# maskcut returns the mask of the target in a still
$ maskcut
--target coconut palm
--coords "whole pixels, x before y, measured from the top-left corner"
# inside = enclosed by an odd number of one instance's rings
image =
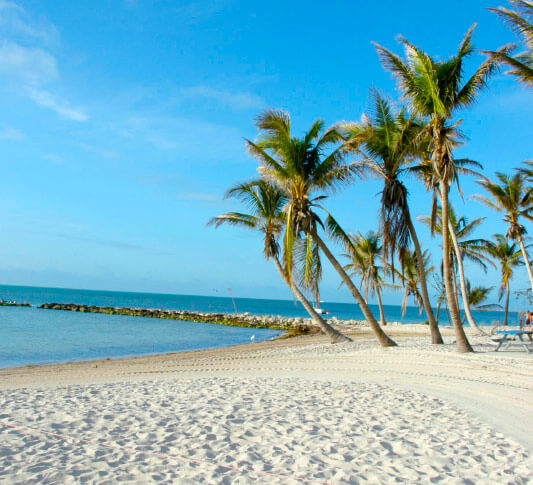
[[[457,126],[451,122],[454,113],[461,108],[471,105],[475,100],[479,91],[484,87],[488,78],[495,70],[495,62],[489,59],[482,63],[468,80],[464,81],[464,60],[473,53],[472,37],[475,24],[469,30],[460,44],[456,55],[447,60],[436,60],[403,38],[399,38],[405,49],[405,60],[380,45],[375,44],[379,56],[384,67],[392,72],[397,79],[404,98],[409,101],[410,106],[414,113],[428,118],[428,131],[431,139],[432,167],[438,186],[444,218],[443,225],[443,273],[449,310],[455,330],[458,352],[473,352],[461,324],[458,305],[455,300],[450,271],[448,225],[448,198],[450,186],[457,177],[452,150],[455,143],[449,144],[449,132]]]
[[[351,251],[343,256],[349,259],[351,262],[344,266],[344,270],[351,271],[351,276],[358,275],[360,279],[364,292],[365,302],[369,304],[369,296],[376,296],[380,314],[380,321],[381,325],[386,325],[386,321],[382,301],[381,295],[384,282],[382,277],[383,267],[378,264],[383,255],[383,247],[381,244],[381,236],[371,231],[365,236],[359,232],[357,235],[351,234],[349,236],[353,244]]]
[[[383,180],[383,188],[381,194],[380,224],[383,237],[383,247],[393,269],[396,251],[401,259],[412,241],[418,260],[417,268],[423,268],[423,259],[419,240],[410,214],[407,188],[401,178],[408,169],[407,165],[419,154],[419,139],[425,127],[418,119],[409,116],[405,109],[395,110],[388,100],[374,90],[371,94],[372,102],[372,116],[363,116],[362,122],[343,124],[348,139],[347,146],[353,151],[363,154],[361,164],[372,173]],[[422,271],[420,277],[420,292],[429,324],[432,344],[442,344],[443,342],[430,302],[425,275]]]
[[[516,34],[521,36],[526,48],[526,50],[517,54],[514,57],[510,55],[516,48],[518,44],[509,44],[502,47],[496,51],[485,51],[492,59],[511,68],[508,73],[514,75],[522,82],[528,86],[533,87],[533,2],[529,0],[510,0],[511,5],[516,8],[513,10],[505,7],[491,8],[487,9],[495,14]]]
[[[301,138],[292,136],[290,116],[284,111],[267,110],[259,116],[256,123],[259,130],[259,138],[254,142],[247,140],[248,151],[261,163],[258,169],[261,176],[276,185],[286,194],[288,201],[285,208],[286,220],[284,243],[285,264],[289,272],[292,267],[293,249],[298,238],[306,239],[309,255],[315,242],[334,267],[353,296],[382,346],[392,346],[396,343],[387,336],[375,318],[355,285],[319,235],[322,222],[316,210],[321,208],[319,202],[325,198],[325,192],[334,190],[352,181],[358,170],[357,166],[345,162],[345,152],[339,144],[343,139],[336,128],[324,129],[324,122],[320,120],[314,122],[307,133]],[[328,221],[334,220],[330,215]]]
[[[402,318],[405,314],[409,297],[413,297],[414,302],[419,308],[420,315],[424,306],[423,297],[420,290],[421,284],[420,274],[423,272],[426,278],[435,269],[430,263],[430,256],[427,250],[423,251],[422,256],[423,266],[422,270],[418,267],[419,261],[415,250],[405,252],[400,260],[401,266],[401,271],[396,269],[392,269],[398,277],[402,278],[404,285],[404,293],[402,301]]]
[[[477,218],[471,221],[464,217],[458,217],[450,205],[448,221],[448,230],[450,242],[449,246],[449,259],[451,268],[453,289],[455,298],[458,304],[457,274],[459,279],[465,315],[471,327],[481,334],[487,334],[476,323],[471,312],[468,297],[467,284],[464,271],[463,261],[467,260],[478,265],[486,272],[487,264],[493,264],[487,256],[486,249],[488,241],[479,238],[473,239],[467,239],[481,224],[485,218]],[[442,235],[442,209],[438,208],[436,212],[436,219],[434,223],[434,231]],[[425,216],[419,217],[426,225],[431,226],[432,222],[431,217]],[[441,266],[441,272],[443,272],[443,266]]]
[[[496,211],[504,214],[503,220],[508,224],[507,237],[516,240],[519,244],[529,277],[532,290],[533,290],[533,272],[529,261],[529,257],[524,244],[524,236],[527,232],[521,220],[533,221],[533,187],[527,183],[527,175],[517,171],[512,176],[508,176],[502,173],[496,172],[497,183],[484,178],[478,181],[478,184],[485,189],[489,196],[475,195],[472,197]]]
[[[242,201],[248,208],[251,213],[229,212],[213,218],[207,223],[218,227],[224,224],[241,227],[261,232],[263,236],[263,253],[267,260],[272,259],[283,280],[291,289],[293,293],[302,304],[313,320],[330,339],[332,343],[351,340],[326,323],[314,310],[301,291],[291,280],[288,273],[279,260],[280,247],[278,241],[284,226],[284,219],[283,208],[287,200],[285,194],[278,188],[262,180],[258,180],[239,184],[229,189],[225,197],[234,197]]]
[[[484,303],[487,299],[490,293],[493,289],[493,287],[489,287],[479,286],[472,287],[470,281],[467,280],[466,285],[467,295],[469,304],[473,309],[480,310],[484,310],[496,308],[501,308],[501,305],[497,304],[486,304]],[[466,313],[463,317],[463,324],[466,318]]]
[[[523,162],[524,167],[520,167],[516,169],[519,173],[520,173],[525,176],[526,181],[531,182],[533,181],[533,160],[528,160]]]
[[[513,275],[513,268],[524,263],[520,260],[520,250],[515,243],[510,242],[506,236],[499,234],[493,236],[494,241],[489,244],[488,249],[490,255],[496,260],[500,267],[501,277],[501,285],[499,291],[499,299],[501,299],[505,291],[506,297],[504,307],[504,316],[503,325],[507,325],[508,319],[508,311],[510,291],[510,281]]]

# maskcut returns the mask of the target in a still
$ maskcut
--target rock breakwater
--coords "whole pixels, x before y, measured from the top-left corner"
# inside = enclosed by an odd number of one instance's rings
[[[121,315],[179,320],[244,327],[277,329],[286,331],[292,334],[319,333],[319,328],[313,325],[311,319],[295,318],[271,315],[254,315],[247,313],[222,313],[161,309],[155,309],[120,307],[110,307],[64,303],[43,303],[38,308],[46,309],[117,315]]]

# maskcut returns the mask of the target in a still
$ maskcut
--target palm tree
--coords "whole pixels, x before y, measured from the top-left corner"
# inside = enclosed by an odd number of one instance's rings
[[[451,123],[452,116],[458,109],[471,105],[475,100],[478,93],[485,85],[488,78],[495,70],[495,62],[489,59],[482,63],[468,80],[464,81],[464,60],[473,53],[472,37],[475,24],[469,30],[460,44],[456,55],[447,60],[435,60],[419,48],[410,43],[405,38],[399,38],[405,49],[406,61],[380,45],[375,44],[379,56],[384,67],[392,72],[397,79],[404,98],[408,100],[414,113],[428,118],[428,130],[431,140],[432,166],[439,188],[439,194],[443,211],[443,273],[449,310],[455,330],[458,352],[473,352],[461,323],[458,306],[454,296],[451,277],[449,256],[448,215],[448,196],[451,183],[457,178],[452,152],[453,144],[449,143],[449,133],[456,125]]]
[[[416,268],[423,268],[423,258],[419,240],[411,217],[408,202],[408,191],[401,178],[407,169],[406,165],[418,155],[418,140],[424,125],[417,119],[409,116],[405,109],[400,109],[395,112],[389,101],[376,91],[372,91],[373,112],[371,117],[364,116],[361,122],[342,125],[348,139],[347,145],[353,151],[360,153],[363,146],[365,150],[361,164],[372,173],[383,179],[383,188],[381,195],[380,225],[383,236],[384,251],[388,256],[393,269],[395,254],[397,249],[401,260],[412,240],[418,262]],[[424,307],[429,324],[432,344],[442,344],[443,342],[430,302],[425,275],[421,270],[420,277],[420,290]]]
[[[467,280],[466,284],[466,288],[469,305],[473,308],[477,310],[481,310],[495,308],[501,308],[501,305],[495,304],[484,304],[493,288],[494,287],[488,287],[480,286],[472,287],[470,281]],[[466,313],[463,317],[463,325],[466,318]]]
[[[486,263],[492,264],[486,255],[486,249],[488,242],[484,239],[467,239],[480,225],[485,218],[477,218],[470,221],[465,216],[458,218],[453,208],[450,205],[448,221],[448,229],[450,242],[449,247],[449,258],[452,276],[452,282],[455,298],[458,305],[458,292],[456,280],[458,274],[465,315],[471,327],[481,334],[487,334],[476,323],[471,312],[468,297],[467,283],[464,272],[463,260],[468,260],[475,263],[480,266],[486,271]],[[442,209],[437,209],[434,230],[438,233],[442,234]],[[431,217],[425,216],[420,218],[426,225],[431,226]]]
[[[391,269],[402,279],[404,286],[404,293],[402,301],[402,317],[406,314],[408,299],[411,295],[419,308],[420,315],[424,306],[423,297],[420,290],[421,284],[420,274],[423,272],[426,277],[434,271],[434,267],[430,264],[430,256],[427,250],[423,251],[422,256],[423,266],[422,270],[418,267],[419,261],[415,250],[405,252],[400,260],[401,266],[401,272],[396,269]]]
[[[526,181],[530,182],[533,181],[533,160],[527,160],[523,162],[524,167],[520,167],[516,169],[519,173],[520,173],[525,176]]]
[[[533,272],[529,261],[529,257],[524,244],[524,236],[527,232],[525,227],[521,224],[522,219],[533,221],[533,188],[527,184],[527,175],[517,171],[510,177],[502,173],[497,172],[496,176],[499,182],[493,182],[485,178],[478,181],[479,185],[484,188],[491,198],[480,195],[475,195],[472,197],[496,211],[504,214],[503,221],[509,224],[508,229],[506,234],[508,238],[518,241],[529,277],[532,289],[533,291]]]
[[[533,14],[533,2],[529,0],[510,0],[510,2],[517,10],[513,10],[504,7],[492,8],[487,9],[496,14],[516,35],[521,35],[526,46],[526,50],[512,57],[511,53],[516,48],[517,44],[509,44],[502,47],[496,51],[485,51],[492,59],[511,68],[508,73],[514,75],[527,86],[533,87],[533,25],[531,21]]]
[[[288,200],[286,207],[286,224],[284,240],[284,255],[289,273],[292,265],[294,243],[300,238],[305,239],[310,254],[315,242],[334,267],[353,296],[382,346],[395,346],[395,342],[387,336],[373,315],[357,288],[319,235],[318,230],[322,222],[315,210],[320,207],[319,202],[325,198],[324,192],[333,190],[352,181],[359,169],[354,165],[345,163],[345,152],[339,144],[343,139],[336,128],[324,129],[324,121],[316,120],[305,135],[300,138],[291,135],[291,124],[289,115],[284,111],[267,110],[259,116],[256,123],[260,133],[256,142],[247,140],[248,151],[261,163],[258,169],[261,176],[274,184],[284,192]],[[328,221],[334,219],[328,215]]]
[[[272,259],[283,280],[291,289],[293,293],[302,304],[313,320],[330,339],[334,343],[351,340],[326,323],[314,310],[303,294],[291,280],[288,273],[279,260],[279,245],[278,240],[283,228],[283,208],[287,200],[284,194],[281,190],[262,180],[238,184],[227,191],[226,197],[234,197],[245,203],[251,213],[229,212],[213,218],[207,223],[216,227],[225,224],[246,228],[263,233],[263,253],[267,260]]]
[[[351,234],[349,236],[353,244],[353,249],[347,254],[342,255],[351,261],[343,269],[353,272],[350,276],[358,275],[360,277],[366,303],[369,304],[369,297],[375,294],[377,299],[379,308],[381,325],[386,325],[386,321],[381,296],[383,281],[382,275],[383,269],[377,262],[382,258],[383,248],[380,242],[380,236],[370,230],[365,237],[361,232],[356,235]]]
[[[523,263],[520,259],[520,249],[517,248],[516,243],[511,243],[505,235],[497,234],[493,236],[494,240],[488,247],[488,251],[499,264],[501,273],[501,285],[499,291],[499,299],[501,299],[505,290],[506,296],[504,311],[504,318],[503,325],[507,325],[508,319],[508,311],[510,291],[510,281],[513,275],[513,268]]]

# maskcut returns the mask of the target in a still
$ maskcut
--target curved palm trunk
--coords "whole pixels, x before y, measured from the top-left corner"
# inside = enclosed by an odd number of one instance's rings
[[[397,345],[383,330],[371,312],[368,306],[362,296],[341,265],[334,256],[324,242],[314,230],[311,234],[332,265],[338,273],[356,301],[373,331],[381,346],[384,347],[396,346]]]
[[[471,313],[464,274],[464,269],[459,246],[456,233],[451,221],[448,221],[450,234],[456,255],[457,265],[459,275],[460,285],[464,309],[465,315],[471,328],[476,330],[480,335],[489,335],[481,329],[476,323]]]
[[[424,308],[429,324],[431,336],[431,344],[443,344],[443,340],[438,327],[438,317],[436,319],[433,313],[428,294],[426,277],[424,267],[423,257],[419,241],[413,224],[410,217],[408,217],[408,227],[415,250],[417,258],[420,283],[420,289]]]
[[[504,318],[503,325],[506,326],[508,325],[508,311],[509,303],[510,291],[510,287],[509,282],[507,282],[506,287],[506,297],[504,314]]]
[[[474,352],[468,340],[461,323],[459,311],[456,302],[451,278],[450,263],[448,226],[449,220],[448,187],[444,182],[440,182],[440,186],[442,221],[441,225],[443,257],[443,273],[448,307],[455,333],[456,339],[457,351],[463,353]]]
[[[379,308],[380,314],[380,322],[382,326],[386,326],[386,321],[383,306],[381,297],[379,289],[376,289],[376,294]]]
[[[533,273],[526,250],[524,245],[522,236],[520,235],[519,234],[518,240],[522,253],[526,267],[529,277],[532,289],[533,291]]]
[[[302,304],[314,322],[330,339],[331,343],[347,342],[352,341],[351,339],[335,329],[330,325],[326,323],[324,319],[318,315],[302,292],[288,279],[288,276],[282,267],[277,256],[273,256],[276,267],[282,278],[291,289],[293,293]]]

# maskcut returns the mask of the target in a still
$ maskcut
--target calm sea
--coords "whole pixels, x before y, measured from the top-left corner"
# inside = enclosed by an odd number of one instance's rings
[[[111,315],[42,310],[34,307],[45,302],[74,303],[91,305],[173,309],[220,312],[249,312],[255,314],[267,314],[305,317],[306,313],[300,305],[288,300],[277,300],[179,295],[44,288],[0,285],[0,299],[31,303],[34,308],[0,307],[0,367],[9,367],[30,364],[38,364],[151,354],[220,347],[249,342],[252,336],[258,341],[270,339],[280,335],[279,331],[263,329],[253,329],[168,320]],[[325,302],[321,306],[339,319],[363,319],[363,315],[355,304]],[[423,321],[416,308],[408,307],[406,315],[402,319],[400,306],[386,305],[385,312],[388,320],[410,323]],[[473,312],[478,323],[487,325],[502,318],[501,312]],[[447,324],[445,311],[441,311],[440,324]],[[510,313],[510,324],[517,322],[517,313]],[[378,307],[370,306],[377,316]]]

